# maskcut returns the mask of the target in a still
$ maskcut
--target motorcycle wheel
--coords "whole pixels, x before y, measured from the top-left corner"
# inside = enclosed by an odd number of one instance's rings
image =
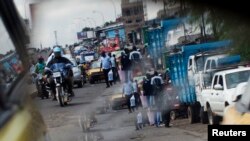
[[[61,87],[57,87],[58,98],[57,99],[61,107],[64,107],[65,103],[64,105],[64,99],[61,94],[62,94],[62,90]]]

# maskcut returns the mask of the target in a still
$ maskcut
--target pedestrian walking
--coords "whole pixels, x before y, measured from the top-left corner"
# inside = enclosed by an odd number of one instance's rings
[[[131,60],[129,58],[129,51],[126,47],[124,50],[125,51],[121,53],[121,70],[123,71],[124,75],[125,81],[128,81],[132,79],[131,63]]]
[[[138,110],[138,107],[141,105],[140,102],[141,104],[140,99],[139,90],[138,86],[138,82],[139,81],[135,80],[132,79],[133,93],[135,97],[136,110]]]
[[[147,99],[147,103],[148,107],[152,107],[154,104],[153,89],[151,83],[151,81],[150,74],[146,74],[146,77],[143,82],[143,89],[144,97],[145,95]]]
[[[163,85],[164,83],[161,76],[159,76],[157,71],[154,72],[154,78],[153,76],[151,80],[151,84],[153,87],[153,94],[155,98],[156,114],[155,118],[156,122],[156,126],[159,127],[159,126],[162,121],[162,106],[163,100],[162,102],[163,94]]]
[[[142,57],[141,53],[137,50],[136,46],[133,46],[133,50],[130,54],[129,57],[130,61],[131,59],[132,71],[136,72],[140,72],[140,70],[143,71],[143,67],[141,59],[142,59]]]
[[[170,82],[167,86],[166,91],[165,95],[164,93],[162,99],[163,100],[162,107],[165,107],[163,108],[162,109],[162,119],[164,123],[166,128],[171,127],[170,124],[170,113],[174,103],[173,102],[173,97],[176,97],[176,93],[174,89],[173,91],[173,88],[171,87],[173,87],[171,83]]]
[[[128,107],[129,113],[131,113],[132,112],[130,100],[132,96],[133,91],[133,87],[131,82],[130,81],[126,81],[123,85],[123,95],[124,95],[126,99],[126,103]]]
[[[112,57],[110,52],[111,61],[111,65],[112,69],[111,67],[113,74],[113,82],[115,85],[118,77],[118,70],[117,72],[118,68],[117,70],[118,66],[118,63],[117,63],[115,54],[112,55]]]
[[[111,68],[111,63],[110,58],[105,54],[107,53],[103,52],[101,54],[101,59],[100,72],[102,68],[103,71],[106,84],[106,88],[110,87],[110,85],[108,79],[108,74]]]

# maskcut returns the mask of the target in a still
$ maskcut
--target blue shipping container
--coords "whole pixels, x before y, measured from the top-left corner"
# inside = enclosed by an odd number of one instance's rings
[[[219,48],[226,47],[230,45],[230,41],[218,41],[216,42],[206,43],[194,45],[190,45],[184,46],[182,47],[182,51],[175,53],[170,53],[168,56],[168,63],[167,61],[170,71],[170,76],[172,83],[179,91],[178,93],[180,102],[183,104],[194,104],[196,101],[195,86],[191,86],[188,81],[187,72],[187,65],[189,57],[190,56],[199,52],[203,51],[207,51]]]

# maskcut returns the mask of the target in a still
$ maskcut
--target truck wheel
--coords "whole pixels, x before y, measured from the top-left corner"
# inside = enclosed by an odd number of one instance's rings
[[[206,124],[208,123],[208,116],[207,112],[204,111],[204,107],[201,107],[200,110],[200,119],[201,123]]]
[[[192,125],[195,121],[195,113],[194,106],[188,106],[187,113],[190,125],[191,123]]]
[[[210,125],[214,125],[214,116],[212,111],[210,107],[208,105],[207,109],[208,121],[208,122]]]

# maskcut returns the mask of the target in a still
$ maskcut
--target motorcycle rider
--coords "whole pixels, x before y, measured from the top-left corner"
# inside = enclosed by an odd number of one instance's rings
[[[39,93],[40,90],[39,89],[38,82],[40,78],[39,77],[40,74],[43,78],[45,66],[45,62],[44,59],[41,55],[38,59],[38,61],[36,65],[35,66],[35,72],[37,77],[36,78],[36,82],[35,80],[36,84],[36,87]],[[41,94],[40,92],[39,94]]]
[[[45,65],[44,59],[41,55],[38,59],[38,62],[35,67],[35,72],[38,74],[43,74],[44,73]]]
[[[86,62],[83,62],[83,64],[81,68],[81,72],[83,76],[84,82],[85,83],[86,83],[86,79],[88,66]]]
[[[63,72],[66,72],[66,75],[64,76],[65,84],[68,85],[68,91],[70,94],[70,96],[74,96],[74,94],[72,88],[73,88],[72,79],[73,75],[72,68],[73,65],[71,61],[64,57],[63,57],[61,53],[62,51],[60,47],[55,47],[53,50],[54,55],[50,61],[48,63],[46,67],[53,71],[57,71],[59,70]],[[56,88],[55,83],[52,77],[51,76],[49,81],[52,92],[52,93],[54,96],[53,100],[56,100],[56,95],[55,97],[56,92]]]

